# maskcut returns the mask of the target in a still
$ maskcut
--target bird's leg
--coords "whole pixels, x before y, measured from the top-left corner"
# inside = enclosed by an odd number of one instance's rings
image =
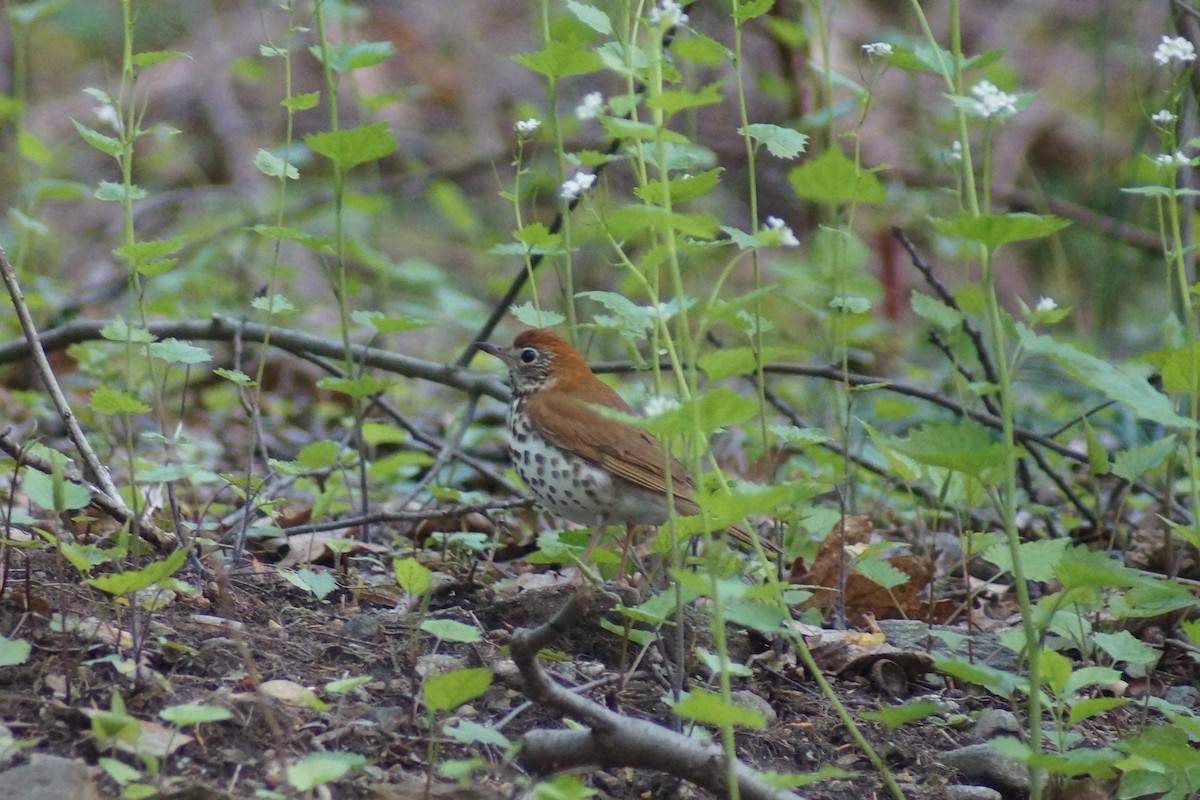
[[[622,544],[621,554],[619,564],[618,572],[616,578],[617,583],[621,584],[625,584],[625,571],[630,549],[634,536],[635,525],[631,524],[626,524],[626,532]]]
[[[608,519],[606,516],[598,518],[594,533],[590,539],[580,560],[585,564],[589,562],[592,554],[608,526]]]

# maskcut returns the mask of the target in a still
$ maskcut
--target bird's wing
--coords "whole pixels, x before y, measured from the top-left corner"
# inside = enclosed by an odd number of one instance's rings
[[[666,486],[663,471],[663,455],[661,442],[647,431],[625,423],[603,417],[590,404],[559,393],[547,392],[530,395],[525,407],[534,429],[551,443],[613,473],[637,486],[666,495]],[[672,480],[678,511],[684,514],[695,514],[698,509],[691,497],[693,485],[683,464],[673,457],[671,463]],[[630,414],[630,408],[614,393],[612,397],[599,399],[602,404]]]

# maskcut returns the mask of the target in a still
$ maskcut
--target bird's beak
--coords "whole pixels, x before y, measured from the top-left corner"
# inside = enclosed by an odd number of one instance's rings
[[[477,344],[477,348],[482,351],[501,360],[507,365],[510,361],[506,348],[486,342],[481,342]]]

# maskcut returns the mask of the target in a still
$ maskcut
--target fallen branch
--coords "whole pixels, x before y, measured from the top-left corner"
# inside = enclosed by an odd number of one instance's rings
[[[654,769],[692,783],[720,797],[729,797],[729,767],[723,750],[717,745],[700,742],[648,721],[623,716],[554,683],[539,665],[536,654],[566,631],[583,615],[594,598],[594,591],[585,586],[551,620],[534,629],[519,629],[512,637],[509,650],[524,680],[526,695],[534,702],[545,704],[585,725],[591,730],[531,730],[522,737],[522,747],[517,757],[523,768],[540,775],[582,767]],[[738,760],[733,765],[740,797],[749,800],[805,800],[800,794],[769,785],[759,774]]]

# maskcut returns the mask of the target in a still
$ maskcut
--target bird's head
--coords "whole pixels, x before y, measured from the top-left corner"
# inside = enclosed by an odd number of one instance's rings
[[[563,388],[576,381],[592,378],[592,374],[583,357],[558,334],[546,328],[535,328],[524,331],[516,336],[512,346],[507,348],[489,343],[479,343],[479,349],[500,359],[508,367],[514,394],[521,396],[557,387]]]

